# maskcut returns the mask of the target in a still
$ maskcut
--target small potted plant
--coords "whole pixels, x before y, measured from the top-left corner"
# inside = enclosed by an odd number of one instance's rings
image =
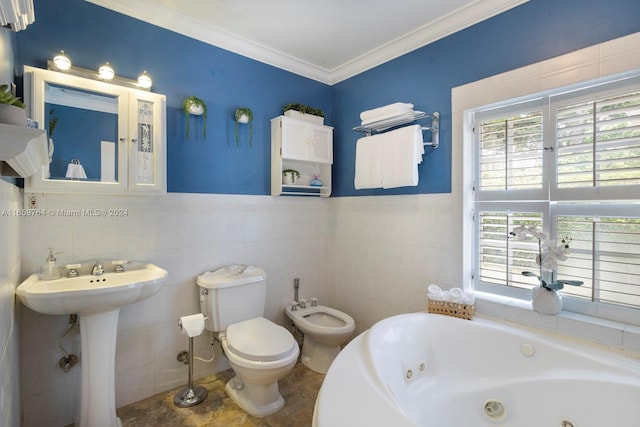
[[[285,116],[301,120],[309,121],[310,122],[321,125],[324,124],[324,112],[320,109],[312,107],[297,103],[292,103],[287,105],[283,108],[283,112]]]
[[[296,170],[292,169],[286,169],[282,171],[283,177],[283,184],[286,185],[295,185],[295,184],[300,177],[300,173]]]
[[[201,99],[195,96],[189,96],[183,100],[182,109],[185,114],[186,128],[186,138],[189,139],[190,123],[190,115],[202,115],[204,120],[203,127],[203,140],[207,139],[206,138],[207,104]]]
[[[0,85],[0,123],[22,126],[26,126],[27,120],[25,109],[25,105],[19,98],[15,97],[7,84]]]
[[[253,114],[251,109],[246,107],[241,107],[236,110],[234,115],[235,125],[235,137],[236,145],[239,146],[240,145],[239,136],[239,124],[249,124],[249,146],[252,147],[253,127]]]
[[[563,238],[560,243],[549,239],[549,235],[536,226],[530,226],[520,225],[508,234],[508,238],[514,238],[520,240],[525,240],[531,238],[536,239],[538,244],[538,254],[535,259],[535,263],[539,266],[539,274],[529,271],[522,271],[522,276],[532,277],[536,278],[539,286],[532,288],[532,305],[534,310],[540,313],[547,314],[556,314],[560,312],[562,308],[562,297],[556,291],[563,289],[565,285],[580,286],[584,283],[576,280],[554,279],[554,271],[558,261],[566,261],[568,258],[570,237]],[[543,272],[550,272],[551,278],[550,282],[543,278]]]

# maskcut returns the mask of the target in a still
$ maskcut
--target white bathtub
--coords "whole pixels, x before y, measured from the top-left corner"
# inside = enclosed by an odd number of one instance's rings
[[[319,393],[314,414],[314,427],[390,426],[453,427],[507,426],[512,427],[640,427],[640,360],[592,346],[566,341],[483,319],[471,321],[423,312],[392,317],[381,321],[347,345],[332,364]]]

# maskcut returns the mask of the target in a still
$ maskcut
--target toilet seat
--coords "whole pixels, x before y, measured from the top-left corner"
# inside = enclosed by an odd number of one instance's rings
[[[267,362],[281,359],[287,356],[293,349],[297,345],[292,335],[284,328],[264,318],[260,317],[236,323],[229,325],[226,334],[226,338],[230,349],[239,356],[250,360]]]

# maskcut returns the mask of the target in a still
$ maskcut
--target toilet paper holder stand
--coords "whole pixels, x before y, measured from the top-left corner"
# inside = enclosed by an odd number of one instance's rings
[[[193,345],[193,337],[189,335],[188,362],[188,382],[187,386],[176,393],[174,397],[174,405],[181,408],[185,408],[197,405],[206,399],[208,393],[207,389],[201,386],[194,386],[193,381],[193,360],[194,356]],[[180,329],[182,329],[182,325],[180,321],[178,325]],[[207,316],[203,318],[207,321]]]

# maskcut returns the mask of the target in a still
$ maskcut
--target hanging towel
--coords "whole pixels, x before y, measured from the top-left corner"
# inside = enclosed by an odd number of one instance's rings
[[[358,139],[356,146],[355,173],[354,184],[356,189],[375,188],[382,188],[381,169],[383,134],[379,135],[369,136]]]
[[[406,113],[412,111],[414,105],[410,103],[404,103],[398,102],[381,107],[361,112],[360,117],[363,123],[368,122],[375,121],[384,116],[390,117],[389,116],[401,115]]]
[[[422,157],[424,150],[421,125],[413,125],[400,128],[380,135],[387,138],[386,142],[382,146],[382,187],[386,189],[408,186],[417,186],[419,178],[418,171],[418,164],[422,162]]]

